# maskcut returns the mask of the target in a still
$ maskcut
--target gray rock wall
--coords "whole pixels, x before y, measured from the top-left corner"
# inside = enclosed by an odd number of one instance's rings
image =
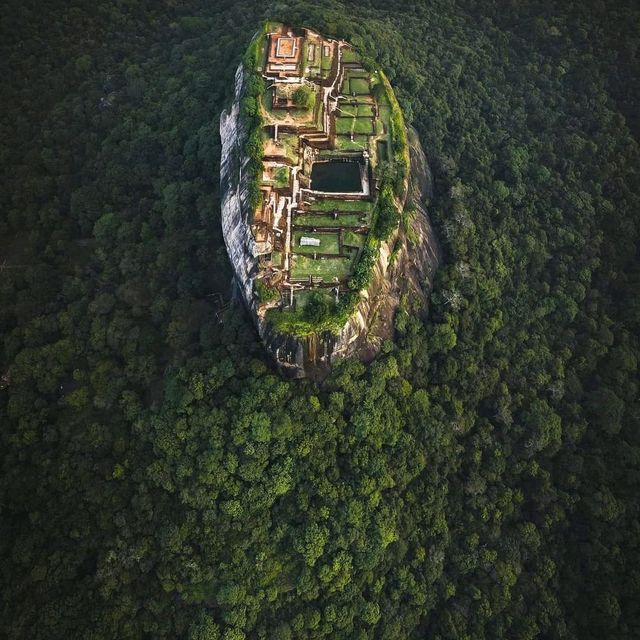
[[[241,64],[236,71],[234,100],[230,110],[223,112],[220,119],[221,153],[220,179],[221,183],[221,220],[224,239],[229,257],[234,269],[237,284],[247,305],[254,311],[255,303],[253,299],[253,282],[257,269],[257,260],[254,256],[255,243],[250,228],[250,208],[248,204],[248,175],[245,170],[248,160],[243,153],[247,133],[240,118],[240,104],[244,81],[244,73]]]

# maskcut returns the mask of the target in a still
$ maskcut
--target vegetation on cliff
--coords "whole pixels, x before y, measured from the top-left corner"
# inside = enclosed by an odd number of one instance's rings
[[[462,0],[270,3],[244,0],[158,2],[10,3],[3,14],[0,161],[0,465],[0,636],[11,638],[365,639],[370,638],[635,640],[640,634],[638,337],[640,333],[639,193],[639,16],[637,3]],[[445,249],[426,324],[406,300],[396,317],[397,337],[370,366],[346,361],[322,384],[284,380],[269,369],[252,325],[239,306],[225,311],[231,274],[219,225],[217,116],[230,101],[236,67],[259,23],[276,5],[280,19],[348,39],[387,70],[405,115],[417,129],[434,163],[435,191],[430,207]]]
[[[263,119],[259,106],[261,98],[265,90],[265,85],[261,72],[261,62],[260,37],[265,35],[270,24],[266,20],[248,47],[243,57],[244,73],[245,73],[241,109],[242,122],[247,131],[244,151],[248,160],[245,169],[249,177],[248,184],[249,195],[248,199],[250,208],[254,210],[261,204],[262,197],[259,186],[262,173],[262,160],[264,153],[264,146],[262,136]]]

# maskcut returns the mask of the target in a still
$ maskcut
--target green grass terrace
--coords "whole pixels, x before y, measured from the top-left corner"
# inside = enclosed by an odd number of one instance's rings
[[[308,203],[305,207],[305,211],[319,211],[323,212],[342,211],[354,212],[355,211],[369,211],[374,203],[368,200],[349,200],[330,198],[316,198],[316,200]]]
[[[367,72],[361,71],[352,71],[350,70],[345,73],[341,90],[343,94],[361,96],[370,95],[370,76]]]
[[[338,134],[348,134],[373,135],[374,131],[373,121],[372,117],[360,117],[343,116],[335,118],[336,132]]]
[[[362,104],[351,104],[344,102],[339,102],[336,112],[337,117],[373,117],[373,105],[368,103]]]
[[[324,80],[330,76],[333,63],[334,46],[328,46],[329,55],[325,55],[325,48],[323,45],[322,49],[321,64],[320,63],[321,71],[321,76]]]
[[[288,108],[274,108],[272,104],[272,96],[274,89],[272,88],[266,91],[260,97],[263,114],[265,118],[265,124],[291,124],[300,125],[305,124],[314,125],[321,130],[324,111],[324,107],[319,91],[314,91],[315,101],[313,108],[307,109],[294,107]]]
[[[294,245],[291,250],[296,254],[304,254],[308,255],[321,254],[331,254],[340,255],[340,244],[339,233],[335,232],[323,233],[318,233],[302,231],[294,231]],[[320,240],[320,246],[300,246],[300,240],[303,236]]]
[[[360,63],[361,59],[360,55],[353,49],[347,48],[346,47],[342,49],[342,63]]]
[[[317,278],[322,278],[323,282],[332,283],[336,280],[345,281],[350,277],[355,256],[344,257],[338,256],[330,258],[328,257],[321,257],[315,260],[311,257],[295,253],[292,257],[292,263],[290,275],[292,280],[301,280],[306,279],[310,276]]]
[[[318,214],[308,213],[300,214],[296,215],[293,221],[294,227],[300,226],[313,227],[337,227],[335,228],[346,227],[355,228],[368,225],[369,221],[369,212],[363,214],[345,213],[338,213],[337,218],[330,214],[316,213]]]
[[[366,234],[356,233],[352,231],[345,231],[343,235],[343,247],[350,247],[363,248],[366,238]]]
[[[352,140],[349,134],[345,134],[341,135],[337,135],[335,139],[335,146],[338,151],[358,151],[369,150],[369,146],[370,136],[366,135],[354,135]]]

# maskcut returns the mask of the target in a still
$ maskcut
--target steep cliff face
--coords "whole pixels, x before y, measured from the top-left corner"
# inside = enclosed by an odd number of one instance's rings
[[[250,208],[248,204],[248,175],[243,170],[249,160],[242,153],[247,133],[240,120],[240,102],[245,74],[240,66],[237,71],[234,101],[229,111],[223,112],[220,123],[222,148],[221,163],[221,188],[222,226],[225,242],[235,273],[235,283],[253,318],[265,347],[283,372],[294,377],[322,377],[336,360],[352,355],[368,360],[376,354],[384,340],[393,336],[393,317],[403,294],[422,300],[425,309],[434,273],[439,261],[440,253],[438,243],[423,204],[431,189],[431,177],[427,161],[415,130],[409,128],[411,171],[408,200],[416,211],[410,220],[411,234],[399,229],[382,245],[370,284],[357,307],[337,336],[328,332],[303,338],[275,333],[271,326],[258,314],[258,304],[253,292],[258,260],[254,254],[255,244],[250,228]],[[390,259],[397,245],[395,257]]]
[[[247,305],[254,311],[255,302],[253,298],[253,281],[257,268],[257,259],[254,255],[255,244],[250,228],[250,208],[248,202],[248,174],[244,170],[248,161],[243,155],[243,149],[247,134],[240,117],[240,104],[245,76],[241,64],[236,71],[234,100],[230,110],[223,112],[220,119],[221,151],[221,164],[220,168],[222,225],[223,235],[229,257],[234,269],[236,282]]]

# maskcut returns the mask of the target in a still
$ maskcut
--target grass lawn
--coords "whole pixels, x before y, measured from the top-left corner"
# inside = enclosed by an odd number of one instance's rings
[[[268,42],[266,38],[261,38],[262,41],[260,45],[260,49],[259,53],[258,58],[259,63],[258,64],[257,69],[261,71],[265,67],[267,60],[268,46]]]
[[[306,215],[297,215],[294,220],[294,225],[304,225],[318,227],[358,227],[368,223],[368,215],[365,216],[365,220],[360,219],[364,216],[356,214],[339,214],[336,220],[332,215],[310,214]]]
[[[325,57],[324,52],[324,47],[322,47],[321,70],[321,78],[327,78],[330,74],[332,66],[333,51],[333,47],[330,47],[330,55]]]
[[[299,231],[294,231],[294,240],[292,250],[297,254],[301,254],[312,255],[316,253],[334,254],[339,255],[339,233],[322,233]],[[302,236],[320,239],[320,246],[300,246],[300,239]]]
[[[389,104],[379,103],[379,116],[378,121],[384,123],[384,132],[389,134],[390,130],[391,111],[391,107]]]
[[[309,276],[320,277],[326,282],[333,282],[335,277],[341,280],[347,279],[351,275],[352,258],[345,258],[341,257],[331,258],[322,258],[315,260],[306,256],[297,254],[299,255],[293,255],[293,264],[291,270],[291,277],[295,279],[303,279]]]
[[[306,121],[312,121],[313,109],[309,109],[295,108],[295,107],[288,110],[289,114],[297,121],[303,122]]]
[[[273,108],[271,99],[273,90],[272,88],[261,95],[260,100],[266,116],[266,125],[270,122],[277,122],[287,119],[289,116],[298,123],[303,123],[312,122],[315,111],[315,108],[311,109],[305,109],[295,108],[285,109]],[[316,102],[320,102],[320,97],[316,92],[315,97]]]
[[[387,126],[391,118],[391,107],[389,104],[381,103],[379,105],[379,117]]]
[[[358,117],[373,117],[373,106],[370,104],[357,104],[357,113]]]
[[[357,151],[368,150],[369,141],[369,137],[364,135],[355,135],[353,142],[348,135],[341,135],[336,137],[336,148],[341,151]]]
[[[359,134],[373,134],[373,124],[371,118],[356,118],[355,120],[354,133]]]
[[[365,235],[355,233],[351,231],[344,231],[343,243],[344,245],[353,246],[360,248],[362,248],[366,239]]]
[[[370,93],[369,82],[366,78],[350,78],[350,91],[358,95],[366,95]]]
[[[353,49],[343,48],[342,51],[342,61],[345,63],[358,62],[362,61],[360,57]]]
[[[325,198],[323,199],[317,199],[311,203],[310,202],[309,209],[316,211],[331,211],[335,210],[344,211],[367,211],[372,207],[372,202],[365,200],[345,200],[339,199]]]
[[[335,112],[337,117],[355,117],[358,113],[358,105],[353,104],[341,103],[339,101],[338,107]]]
[[[339,117],[335,119],[336,131],[337,134],[350,134],[352,130],[354,123],[354,117]]]
[[[344,94],[351,95],[355,92],[356,95],[366,95],[370,94],[370,77],[368,73],[363,71],[357,71],[349,70],[345,75],[342,83],[341,92]]]

